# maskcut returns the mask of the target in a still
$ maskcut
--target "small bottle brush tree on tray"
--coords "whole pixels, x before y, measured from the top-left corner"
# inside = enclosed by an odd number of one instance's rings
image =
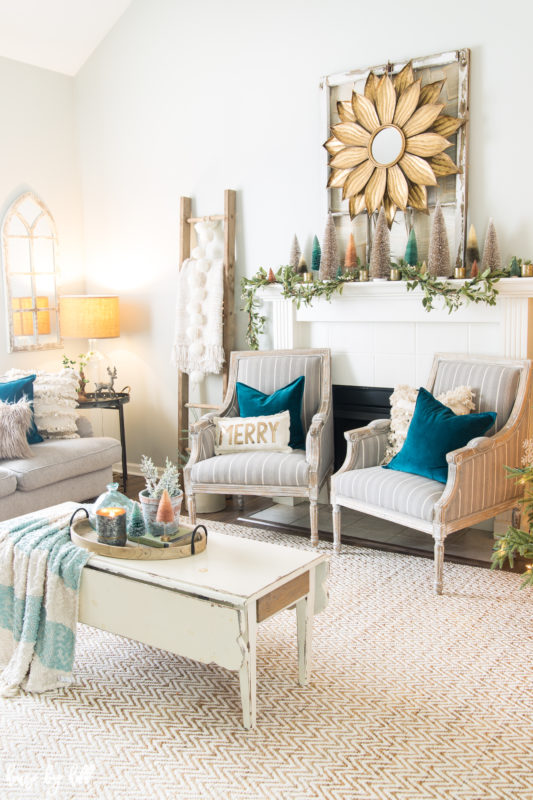
[[[373,279],[388,279],[390,276],[390,235],[383,206],[382,206],[379,213],[374,234],[370,259],[370,274]]]
[[[520,468],[507,468],[510,477],[514,477],[524,488],[524,497],[519,501],[523,509],[523,524],[522,528],[509,527],[506,533],[496,541],[493,548],[492,563],[492,568],[502,567],[507,560],[512,568],[516,554],[532,563],[527,563],[523,578],[522,588],[526,586],[533,586],[533,439],[524,441],[525,453],[522,462],[524,466]]]
[[[128,525],[128,536],[132,538],[137,538],[143,536],[145,533],[145,525],[141,509],[139,503],[135,502],[133,506]]]

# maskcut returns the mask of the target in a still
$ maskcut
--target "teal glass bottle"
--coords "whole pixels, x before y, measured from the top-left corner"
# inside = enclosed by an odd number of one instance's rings
[[[98,509],[106,507],[118,507],[126,509],[126,520],[129,521],[133,508],[134,502],[119,491],[118,490],[119,483],[114,482],[107,485],[106,491],[99,496],[93,505],[90,515],[91,524],[95,527],[95,516]]]

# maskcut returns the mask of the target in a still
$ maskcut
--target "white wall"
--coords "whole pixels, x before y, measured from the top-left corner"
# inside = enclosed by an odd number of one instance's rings
[[[2,100],[2,123],[0,127],[0,150],[2,166],[0,170],[0,215],[1,219],[16,197],[24,191],[32,190],[43,200],[54,217],[58,231],[59,247],[59,264],[62,275],[62,289],[63,293],[83,291],[81,190],[78,143],[74,99],[74,82],[72,78],[0,57],[0,96]],[[11,368],[43,368],[60,369],[63,350],[55,349],[37,353],[7,353],[8,341],[3,292],[3,287],[0,281],[0,374]],[[78,343],[74,343],[73,351],[67,344],[67,352],[78,353]]]
[[[106,343],[109,359],[119,367],[119,383],[132,384],[132,402],[126,411],[130,462],[146,451],[160,461],[174,450],[176,439],[176,379],[169,361],[178,251],[178,214],[180,194],[194,197],[198,214],[220,212],[225,187],[238,190],[237,276],[254,273],[259,266],[276,266],[287,261],[292,236],[296,231],[308,254],[313,233],[323,234],[321,169],[323,132],[319,127],[319,77],[325,74],[463,47],[472,49],[471,135],[469,216],[482,240],[489,215],[495,219],[503,255],[533,256],[533,231],[530,224],[530,162],[523,156],[528,150],[533,120],[528,69],[532,14],[521,0],[473,2],[454,0],[439,6],[418,0],[383,0],[378,5],[347,0],[272,0],[261,4],[244,0],[179,3],[174,0],[136,0],[76,78],[80,137],[88,287],[120,292],[123,315],[121,340]],[[240,315],[238,344],[243,345],[244,318]],[[212,397],[217,388],[211,380]]]

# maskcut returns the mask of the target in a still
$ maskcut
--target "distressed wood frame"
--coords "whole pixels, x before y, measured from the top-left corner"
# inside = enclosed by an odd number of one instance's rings
[[[457,130],[457,163],[461,171],[456,175],[455,226],[458,233],[458,243],[457,250],[451,254],[452,263],[465,262],[468,183],[468,130],[469,108],[470,51],[466,48],[413,59],[409,59],[325,76],[320,80],[321,100],[321,133],[324,142],[329,136],[331,124],[331,100],[330,96],[332,88],[366,79],[371,71],[380,76],[387,72],[391,75],[395,75],[411,61],[415,72],[424,68],[443,66],[457,62],[459,71],[458,108],[458,116],[467,122]],[[348,209],[340,211],[332,211],[330,188],[326,188],[324,195],[324,218],[331,210],[335,218],[349,215]],[[321,174],[321,186],[327,187],[329,170],[327,153],[324,149],[323,164]],[[367,245],[372,239],[372,219],[366,214],[367,230]]]

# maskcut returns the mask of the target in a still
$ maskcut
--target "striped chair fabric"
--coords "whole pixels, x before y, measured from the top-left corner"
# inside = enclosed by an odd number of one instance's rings
[[[239,358],[237,372],[237,381],[248,385],[266,394],[270,394],[290,383],[300,376],[305,376],[305,385],[302,403],[302,412],[301,417],[304,431],[307,432],[321,400],[321,368],[322,360],[320,356],[290,354],[270,355],[265,354],[264,358],[251,358],[247,357]],[[238,415],[238,407],[235,397],[233,406],[227,416]]]
[[[486,435],[491,435],[499,431],[506,424],[515,402],[521,371],[519,367],[504,366],[496,364],[484,364],[458,360],[456,361],[440,361],[433,386],[430,390],[436,396],[458,386],[467,386],[472,388],[477,412],[495,411],[498,415],[495,425]]]
[[[254,451],[219,455],[197,463],[193,466],[191,475],[194,483],[207,484],[222,484],[238,486],[287,486],[306,487],[308,482],[309,465],[306,461],[305,452],[301,450],[295,450],[291,453],[266,452]]]
[[[429,521],[433,521],[435,504],[444,492],[444,484],[422,477],[406,473],[383,469],[380,465],[363,469],[357,469],[333,476],[335,495],[340,498],[345,497],[378,507]]]

